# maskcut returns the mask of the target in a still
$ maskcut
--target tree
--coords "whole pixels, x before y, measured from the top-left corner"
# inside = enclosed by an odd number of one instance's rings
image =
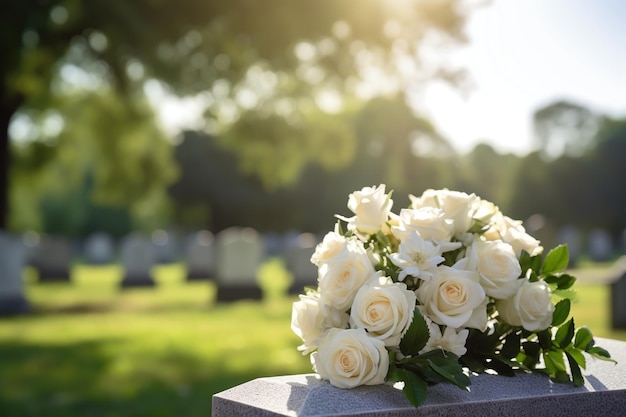
[[[439,62],[425,60],[421,51],[427,37],[435,32],[441,35],[437,40],[452,43],[462,41],[465,10],[452,1],[424,0],[406,3],[402,9],[390,2],[363,0],[357,5],[349,0],[329,0],[310,2],[279,0],[258,2],[245,0],[202,1],[192,0],[135,0],[131,2],[112,2],[105,0],[7,0],[0,4],[0,43],[4,56],[0,69],[0,229],[7,228],[8,208],[9,126],[16,113],[26,107],[45,107],[52,88],[51,82],[57,73],[70,71],[86,73],[110,84],[125,98],[140,93],[145,80],[159,79],[180,95],[209,91],[214,103],[209,110],[215,125],[228,128],[246,106],[270,109],[279,114],[290,107],[283,105],[290,97],[298,110],[300,98],[347,92],[355,94],[382,74],[378,88],[387,89],[390,84],[399,91],[419,79],[445,78],[454,80],[459,74]],[[264,82],[255,84],[265,86],[268,94],[248,89],[259,71],[270,75]]]
[[[581,156],[592,147],[595,134],[598,128],[599,117],[587,108],[577,104],[565,101],[557,101],[535,111],[533,117],[536,141],[543,156],[554,159],[564,154],[570,156]]]

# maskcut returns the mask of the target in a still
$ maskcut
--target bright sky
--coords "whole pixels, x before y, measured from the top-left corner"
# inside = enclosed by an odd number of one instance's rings
[[[471,150],[477,143],[485,142],[504,152],[526,153],[532,148],[532,114],[535,109],[558,99],[568,99],[602,113],[626,117],[626,0],[493,0],[492,4],[473,13],[468,23],[469,46],[458,56],[466,63],[475,83],[475,90],[465,99],[458,93],[442,85],[434,86],[427,95],[427,105],[435,122],[452,143],[462,152]]]

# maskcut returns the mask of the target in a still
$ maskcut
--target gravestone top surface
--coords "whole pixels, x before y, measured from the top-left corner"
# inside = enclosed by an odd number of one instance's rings
[[[471,377],[470,392],[464,391],[450,384],[441,383],[429,388],[426,402],[417,409],[410,404],[398,385],[364,386],[349,390],[339,389],[320,379],[314,374],[291,375],[256,379],[214,395],[212,409],[212,417],[237,416],[393,416],[466,416],[470,415],[493,416],[511,415],[554,416],[626,416],[626,342],[597,338],[595,343],[609,351],[619,364],[593,359],[587,356],[587,370],[583,371],[585,385],[577,388],[570,384],[553,383],[546,375],[523,373],[513,377],[485,374]]]

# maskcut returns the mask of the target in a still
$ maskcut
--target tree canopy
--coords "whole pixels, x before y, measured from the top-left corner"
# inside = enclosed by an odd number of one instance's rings
[[[253,1],[243,0],[200,1],[196,0],[137,0],[130,2],[112,2],[104,0],[8,0],[0,3],[0,42],[5,58],[0,65],[0,145],[0,230],[7,227],[9,155],[9,126],[17,114],[28,114],[30,109],[53,110],[66,91],[59,80],[69,80],[83,88],[112,88],[111,96],[130,104],[119,104],[127,113],[123,138],[98,155],[101,160],[110,160],[99,166],[94,191],[97,195],[130,195],[138,181],[116,182],[116,193],[108,187],[114,171],[102,172],[123,156],[128,167],[163,166],[167,158],[155,157],[162,162],[151,162],[124,143],[133,141],[139,131],[128,124],[147,80],[159,80],[175,95],[205,94],[207,101],[207,127],[215,133],[224,133],[226,144],[239,154],[243,170],[259,175],[270,188],[285,185],[311,161],[333,169],[348,161],[354,145],[344,128],[324,116],[356,100],[367,100],[377,95],[417,89],[427,80],[438,78],[454,82],[463,74],[429,52],[429,48],[445,48],[463,41],[463,24],[468,11],[455,1],[425,0],[407,2],[330,0],[307,2],[284,0]],[[293,161],[277,170],[268,169],[277,148]],[[250,151],[251,139],[243,138],[252,130],[257,132],[254,141],[255,152]],[[328,143],[335,138],[340,152],[330,152]],[[119,174],[133,175],[137,181],[142,175],[122,170]],[[163,186],[174,177],[162,175]],[[75,115],[58,112],[63,117],[72,119]]]

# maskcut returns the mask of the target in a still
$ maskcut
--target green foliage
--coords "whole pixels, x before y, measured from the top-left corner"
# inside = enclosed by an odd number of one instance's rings
[[[407,331],[400,342],[400,350],[405,355],[417,355],[424,347],[428,341],[430,334],[426,321],[417,306],[414,311],[413,320]]]
[[[544,275],[548,275],[554,272],[558,272],[563,270],[567,267],[569,259],[568,249],[566,245],[559,245],[548,252],[543,261],[541,272]]]
[[[555,303],[551,324],[548,328],[537,331],[524,330],[521,326],[496,325],[492,333],[484,333],[473,329],[467,341],[468,352],[461,358],[461,362],[475,372],[482,372],[488,368],[502,375],[514,375],[515,370],[540,370],[558,382],[570,382],[577,386],[582,385],[584,381],[580,368],[585,368],[586,360],[583,353],[599,357],[605,360],[611,360],[609,352],[601,348],[595,349],[593,336],[588,327],[575,328],[573,317],[568,320],[571,309],[571,300],[567,297]],[[569,253],[566,245],[561,245],[550,251],[543,257],[539,255],[532,257],[524,251],[520,257],[523,275],[527,273],[531,276],[531,282],[541,280],[550,285],[553,290],[561,291],[561,295],[575,283],[575,277],[561,272],[568,266]],[[544,368],[538,368],[542,362]]]
[[[390,353],[390,369],[387,377],[388,381],[397,382],[402,381],[404,385],[403,390],[411,403],[417,407],[424,402],[428,385],[443,382],[447,382],[455,385],[465,390],[470,382],[455,354],[441,350],[435,350],[422,354],[418,354],[427,344],[430,334],[426,321],[417,307],[414,311],[413,321],[400,341],[400,348],[403,358],[399,360],[395,353]]]

